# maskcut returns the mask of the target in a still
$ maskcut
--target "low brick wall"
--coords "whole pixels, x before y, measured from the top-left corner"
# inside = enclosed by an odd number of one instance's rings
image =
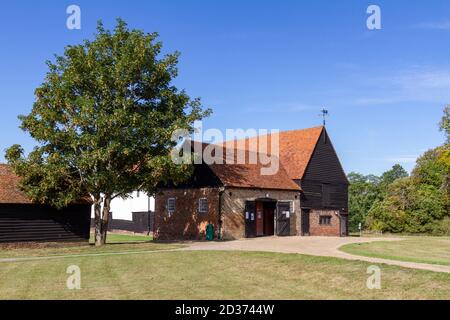
[[[310,236],[340,236],[340,220],[339,211],[333,210],[310,210]],[[331,216],[331,225],[320,225],[320,216]]]
[[[211,221],[215,228],[216,236],[218,231],[219,223],[219,188],[201,188],[199,189],[169,189],[163,190],[155,197],[155,229],[154,238],[158,240],[204,240],[206,236],[205,233],[207,224]],[[207,198],[208,202],[208,213],[199,213],[199,198]],[[167,203],[169,198],[176,198],[176,207],[175,212],[170,215],[167,209]]]

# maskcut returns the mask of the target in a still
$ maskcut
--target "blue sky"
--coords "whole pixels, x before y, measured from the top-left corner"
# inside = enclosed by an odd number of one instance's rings
[[[327,127],[345,170],[379,174],[398,162],[410,171],[416,157],[428,149],[444,143],[437,126],[444,105],[450,103],[450,1],[322,1],[214,0],[114,1],[17,1],[4,2],[0,11],[0,109],[0,161],[4,161],[3,152],[10,145],[20,142],[29,152],[34,141],[18,128],[17,114],[28,114],[34,100],[34,90],[43,80],[46,70],[45,61],[62,52],[66,45],[79,43],[82,39],[92,38],[98,18],[111,28],[117,17],[123,18],[131,27],[159,33],[167,52],[177,50],[182,52],[176,84],[194,97],[200,96],[206,106],[213,108],[214,114],[204,122],[205,128],[256,128],[288,130],[320,125],[319,109],[326,107],[330,112]],[[72,4],[80,5],[82,15],[82,30],[67,30],[66,25],[66,8]],[[366,26],[367,8],[371,3],[381,7],[382,30],[369,31]]]

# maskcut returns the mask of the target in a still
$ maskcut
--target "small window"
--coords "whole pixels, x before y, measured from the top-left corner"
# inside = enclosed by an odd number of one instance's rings
[[[208,202],[207,198],[200,198],[199,201],[199,213],[208,213]]]
[[[319,224],[322,225],[331,225],[331,216],[320,216],[319,220]]]
[[[176,206],[176,199],[174,198],[169,198],[167,204],[167,210],[169,214],[170,215],[171,215],[175,212]]]

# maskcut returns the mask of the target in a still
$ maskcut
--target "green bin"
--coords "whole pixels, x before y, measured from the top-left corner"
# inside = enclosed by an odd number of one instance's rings
[[[214,239],[214,228],[213,224],[208,224],[206,228],[206,240],[209,241],[213,241]]]

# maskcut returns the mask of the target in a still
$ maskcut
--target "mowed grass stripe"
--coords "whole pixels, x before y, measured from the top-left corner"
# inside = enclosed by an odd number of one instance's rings
[[[175,248],[173,249],[169,249],[165,250],[161,249],[160,250],[144,251],[135,251],[113,252],[98,253],[78,254],[72,254],[61,256],[56,255],[52,256],[42,256],[32,257],[10,258],[6,258],[0,259],[0,263],[28,262],[31,261],[53,260],[58,259],[77,258],[98,257],[108,256],[121,255],[130,255],[145,254],[149,254],[163,251],[164,252],[168,252],[180,250],[180,249]]]
[[[350,261],[333,258],[316,257],[293,254],[263,253],[259,252],[181,251],[179,252],[156,252],[150,255],[106,256],[91,258],[84,257],[47,261],[35,261],[24,264],[10,264],[0,265],[0,278],[8,280],[0,282],[0,299],[207,299],[412,299],[450,299],[450,274],[439,273],[381,265],[382,275],[382,290],[370,290],[366,288],[368,262]],[[73,263],[81,268],[82,290],[67,290],[66,285],[66,268]]]
[[[410,262],[425,263],[450,266],[450,238],[446,237],[439,238],[437,237],[407,237],[400,241],[382,241],[367,243],[348,244],[341,247],[340,250],[351,254],[363,256]]]
[[[183,245],[175,244],[149,243],[125,243],[121,244],[113,244],[100,247],[96,247],[92,245],[88,245],[73,247],[65,247],[45,248],[33,249],[23,248],[0,250],[0,262],[2,260],[17,258],[25,258],[23,259],[34,258],[39,259],[48,257],[53,258],[72,256],[86,256],[95,255],[135,253],[140,253],[151,252],[161,250],[170,250],[184,247]]]

